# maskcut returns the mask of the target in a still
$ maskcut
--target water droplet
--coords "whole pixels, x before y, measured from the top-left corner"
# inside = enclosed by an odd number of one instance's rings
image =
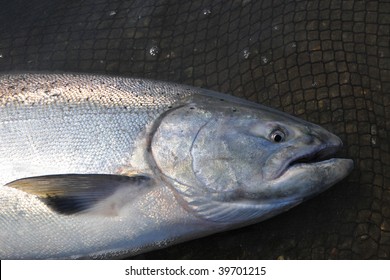
[[[369,239],[369,236],[366,234],[365,234],[361,236],[360,237],[361,240],[365,240]]]
[[[276,31],[280,29],[281,28],[277,25],[276,25],[272,28]]]
[[[103,64],[104,62],[104,60],[100,60],[99,63]]]
[[[294,48],[296,48],[297,47],[296,42],[292,42],[294,43],[291,43],[291,47]]]
[[[149,54],[152,56],[157,56],[160,52],[160,48],[157,46],[152,46],[149,50]]]
[[[377,140],[376,137],[371,137],[371,141],[372,145],[376,146],[375,145],[377,144]]]
[[[241,57],[244,59],[248,59],[251,53],[250,52],[249,48],[244,48],[241,52]]]
[[[109,12],[109,16],[114,16],[118,13],[114,10]]]
[[[0,59],[3,58],[3,54],[0,53]]]
[[[265,64],[266,64],[270,61],[269,60],[266,56],[262,56],[261,59],[261,61]]]
[[[315,81],[312,82],[312,87],[317,87],[318,85],[319,84]]]
[[[202,10],[202,14],[205,16],[209,16],[211,14],[211,10],[208,8],[206,8]]]
[[[373,135],[377,135],[377,129],[376,125],[371,125],[371,134]]]

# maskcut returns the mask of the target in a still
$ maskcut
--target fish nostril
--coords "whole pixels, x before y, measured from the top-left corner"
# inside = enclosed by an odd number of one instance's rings
[[[321,141],[317,141],[319,140],[317,136],[313,134],[309,133],[308,135],[304,135],[302,138],[302,143],[306,144],[304,145],[310,145],[317,144]]]
[[[320,129],[311,129],[308,127],[306,128],[311,130],[308,133],[307,138],[305,138],[305,144],[312,145],[325,145],[328,147],[332,147],[337,150],[341,148],[343,144],[340,138],[337,136],[320,127],[318,128]]]

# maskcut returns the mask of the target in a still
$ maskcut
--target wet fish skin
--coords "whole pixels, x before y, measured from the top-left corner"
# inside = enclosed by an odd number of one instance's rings
[[[0,255],[1,259],[28,258],[48,258],[115,257],[135,254],[228,229],[261,221],[291,208],[307,198],[319,193],[343,178],[352,170],[353,162],[347,159],[326,159],[342,146],[340,139],[318,126],[257,104],[206,90],[162,82],[116,77],[74,74],[5,74],[0,77],[0,201]]]

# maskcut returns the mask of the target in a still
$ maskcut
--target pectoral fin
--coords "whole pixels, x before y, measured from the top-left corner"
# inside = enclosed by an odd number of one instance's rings
[[[140,193],[148,191],[153,184],[153,180],[149,177],[145,175],[123,176],[117,175],[95,174],[66,174],[62,175],[53,175],[25,178],[8,183],[7,186],[20,190],[38,197],[50,208],[58,213],[66,215],[85,213],[89,213],[112,216],[117,215],[120,209],[126,204],[138,197]]]

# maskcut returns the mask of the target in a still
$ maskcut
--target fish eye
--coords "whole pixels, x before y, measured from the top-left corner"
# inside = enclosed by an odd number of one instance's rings
[[[274,142],[276,143],[280,143],[280,142],[284,141],[285,137],[285,133],[279,129],[275,129],[277,130],[272,131],[270,135],[270,139]]]

